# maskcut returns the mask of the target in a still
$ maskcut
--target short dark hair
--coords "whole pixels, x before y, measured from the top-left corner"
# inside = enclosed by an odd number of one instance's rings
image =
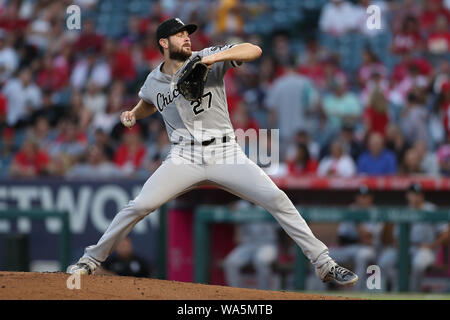
[[[302,150],[303,154],[304,154],[304,158],[302,162],[303,165],[306,165],[311,158],[309,150],[306,144],[302,143],[298,143],[297,146],[298,150]]]

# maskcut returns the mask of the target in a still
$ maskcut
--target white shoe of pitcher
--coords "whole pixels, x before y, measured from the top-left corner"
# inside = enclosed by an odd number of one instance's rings
[[[94,273],[97,267],[95,263],[91,261],[87,258],[81,258],[77,263],[68,267],[66,272],[70,274],[90,275]]]
[[[358,276],[351,271],[339,265],[335,262],[332,259],[319,269],[316,269],[316,273],[323,282],[327,282],[331,280],[338,284],[342,286],[351,286],[355,285],[358,280]]]

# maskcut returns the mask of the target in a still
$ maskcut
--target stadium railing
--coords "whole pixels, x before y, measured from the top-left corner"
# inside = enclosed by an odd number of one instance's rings
[[[309,222],[340,222],[344,221],[365,222],[390,222],[399,224],[398,266],[399,270],[398,284],[399,290],[403,292],[408,291],[409,281],[409,247],[410,223],[422,222],[436,223],[444,221],[450,221],[450,209],[443,208],[430,212],[393,207],[376,207],[369,210],[329,207],[299,207],[298,209],[304,219]],[[268,211],[258,207],[233,211],[223,206],[199,206],[195,212],[194,223],[194,280],[198,283],[207,283],[210,257],[210,242],[209,225],[215,223],[230,223],[234,224],[258,221],[275,221]],[[294,270],[295,274],[295,287],[299,290],[304,290],[307,269],[306,258],[298,246]]]

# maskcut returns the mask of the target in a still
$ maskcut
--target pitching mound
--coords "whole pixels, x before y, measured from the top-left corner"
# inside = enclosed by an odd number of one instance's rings
[[[15,299],[38,300],[74,300],[120,300],[124,299],[129,300],[145,299],[154,300],[330,300],[350,299],[346,298],[288,292],[255,290],[189,283],[151,279],[113,276],[80,276],[80,289],[67,289],[67,280],[70,275],[64,273],[0,272],[0,300]],[[71,283],[76,286],[76,281]]]

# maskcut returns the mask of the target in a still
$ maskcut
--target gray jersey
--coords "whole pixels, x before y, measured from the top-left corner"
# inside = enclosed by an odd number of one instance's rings
[[[208,76],[204,91],[203,97],[200,101],[191,102],[187,100],[178,92],[176,84],[183,69],[189,61],[198,55],[202,57],[214,54],[230,48],[234,45],[226,45],[207,48],[200,51],[194,51],[191,56],[173,76],[166,74],[161,71],[162,63],[149,74],[139,93],[140,98],[156,107],[163,117],[168,135],[171,142],[190,141],[194,139],[198,141],[203,141],[208,140],[212,137],[227,135],[234,139],[234,132],[229,116],[224,82],[223,78],[227,70],[238,65],[235,61],[226,61],[215,63],[210,70]]]
[[[448,229],[448,222],[436,223],[418,222],[411,225],[410,236],[410,241],[412,246],[423,244],[431,244],[440,234]],[[429,212],[429,214],[433,214],[433,211],[436,210],[436,206],[433,203],[425,202],[422,209],[424,211]],[[394,229],[394,237],[399,240],[399,227],[397,224]]]

